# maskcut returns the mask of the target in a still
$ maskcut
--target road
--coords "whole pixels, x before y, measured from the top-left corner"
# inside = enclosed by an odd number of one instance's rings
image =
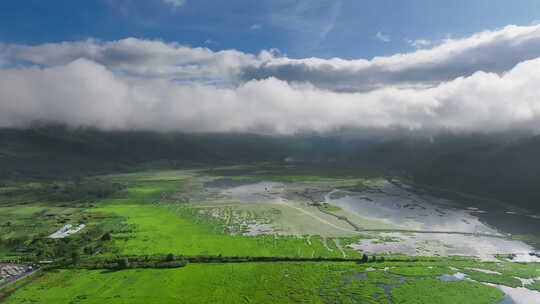
[[[0,286],[0,290],[1,290],[14,284],[21,280],[22,280],[32,275],[41,269],[37,269],[35,270],[34,270],[25,274],[22,276],[12,281],[10,281],[6,283],[5,284]]]

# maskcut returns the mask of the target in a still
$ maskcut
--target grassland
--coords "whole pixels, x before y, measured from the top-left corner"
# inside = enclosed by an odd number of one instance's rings
[[[121,190],[103,198],[70,202],[45,201],[40,203],[34,199],[24,205],[8,204],[0,205],[0,220],[11,222],[9,226],[0,225],[0,238],[11,239],[21,236],[26,237],[26,241],[18,245],[35,250],[46,235],[65,223],[80,222],[88,226],[84,231],[58,243],[72,243],[66,252],[57,257],[65,258],[75,251],[81,252],[82,257],[112,257],[123,255],[173,254],[177,256],[226,256],[329,258],[361,258],[361,253],[345,246],[373,236],[341,232],[347,225],[324,213],[317,214],[323,221],[314,220],[310,213],[321,211],[305,202],[292,202],[288,204],[265,204],[246,202],[240,204],[223,199],[206,201],[204,193],[187,202],[175,200],[173,194],[200,187],[200,180],[207,180],[207,172],[187,171],[149,171],[145,172],[101,176],[100,179],[122,185]],[[362,264],[347,262],[277,262],[202,264],[191,263],[185,267],[173,269],[130,269],[118,271],[73,269],[64,268],[50,271],[6,298],[4,302],[12,304],[25,303],[359,303],[492,303],[503,299],[502,291],[478,282],[491,282],[514,287],[522,284],[513,277],[532,278],[540,276],[538,264],[498,263],[479,263],[471,259],[431,258],[419,258],[416,262],[382,262]],[[268,166],[262,168],[248,167],[256,172],[242,177],[254,176],[255,180],[278,180],[284,182],[305,180],[337,182],[348,178],[326,173],[294,168],[279,172]],[[248,221],[271,223],[279,234],[242,235],[242,226]],[[458,272],[468,273],[472,279],[479,281],[445,282],[437,280],[438,276]],[[465,269],[475,267],[496,271],[502,274],[489,274]],[[239,171],[247,169],[241,166],[216,170],[212,174],[225,170]],[[351,177],[352,184],[361,184],[365,177]],[[330,211],[345,215],[345,211],[326,206]],[[322,225],[327,220],[338,228]],[[382,238],[381,242],[394,241]]]
[[[108,245],[113,249],[101,254],[141,254],[170,253],[188,255],[266,256],[312,257],[359,257],[359,252],[343,247],[348,242],[355,241],[349,238],[327,238],[314,235],[309,238],[302,238],[297,235],[287,236],[264,235],[254,236],[230,235],[229,228],[224,221],[202,214],[198,204],[177,204],[161,203],[162,194],[183,186],[190,177],[173,171],[134,173],[101,177],[116,183],[121,182],[128,188],[119,195],[93,202],[89,208],[71,208],[32,204],[14,207],[10,206],[1,207],[7,224],[1,227],[4,237],[11,238],[21,235],[27,240],[42,237],[54,231],[66,223],[83,222],[88,226],[88,231],[99,227],[103,232],[112,231],[112,240]],[[111,218],[115,218],[114,225],[120,218],[125,229],[115,229],[111,227]],[[295,218],[284,212],[288,216],[285,221],[293,224]],[[310,228],[305,220],[298,226]],[[320,226],[312,223],[314,230]]]
[[[382,172],[380,168],[356,165],[347,167],[337,167],[332,164],[321,164],[317,165],[303,164],[288,165],[269,163],[257,163],[259,164],[227,166],[220,167],[205,171],[205,173],[220,176],[220,175],[233,176],[236,178],[246,179],[285,182],[294,182],[298,181],[311,182],[324,182],[347,181],[360,183],[382,177]]]
[[[416,280],[408,281],[392,289],[392,297],[396,303],[426,304],[437,303],[443,304],[466,303],[474,304],[495,303],[504,299],[504,293],[497,289],[479,283],[468,281],[443,282],[436,279],[430,279]]]
[[[504,275],[484,273],[485,272],[470,270],[463,270],[462,272],[468,275],[471,279],[479,282],[483,282],[507,286],[512,287],[520,287],[522,284],[520,280],[515,278],[515,277]]]
[[[230,225],[235,225],[245,223],[267,223],[272,227],[272,231],[281,235],[292,235],[296,236],[317,235],[322,235],[329,238],[353,236],[357,234],[350,225],[342,221],[338,220],[333,216],[321,212],[315,207],[309,206],[309,203],[289,202],[286,204],[248,204],[226,205],[222,206],[214,203],[208,206],[202,205],[193,206],[193,208],[200,208],[201,212],[205,212],[209,214],[216,214],[228,221]],[[360,219],[359,222],[366,223]]]
[[[502,293],[495,288],[472,282],[442,282],[433,278],[433,273],[424,268],[415,268],[416,276],[402,276],[382,270],[366,271],[365,266],[349,263],[253,263],[249,264],[192,264],[185,268],[164,270],[155,269],[115,271],[62,270],[49,273],[29,286],[17,292],[8,299],[6,303],[178,303],[357,303],[361,301],[368,303],[391,303],[390,298],[396,303],[490,303],[502,299]],[[391,293],[386,292],[382,286],[395,285]],[[451,273],[447,267],[445,272],[441,269],[437,273]],[[432,302],[427,301],[431,296]]]
[[[536,281],[530,284],[526,285],[525,286],[530,289],[533,290],[535,290],[540,291],[540,280],[536,280]]]
[[[0,206],[0,258],[3,256],[17,256],[21,254],[15,250],[25,247],[27,243],[33,239],[42,238],[51,233],[65,224],[84,222],[87,217],[82,209],[61,207],[33,204],[19,206]]]
[[[205,254],[209,255],[240,256],[263,256],[340,257],[341,253],[334,243],[319,237],[312,237],[310,241],[303,238],[268,235],[251,236],[229,235],[225,226],[219,221],[206,216],[200,216],[197,209],[182,206],[158,205],[113,204],[102,208],[98,208],[97,211],[118,214],[127,218],[125,223],[134,228],[132,232],[113,235],[114,246],[121,249],[121,254],[140,254],[171,253],[189,255],[198,255]],[[349,256],[358,256],[358,253],[350,249],[346,249]]]

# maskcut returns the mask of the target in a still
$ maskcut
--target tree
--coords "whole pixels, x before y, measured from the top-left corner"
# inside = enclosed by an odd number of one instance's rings
[[[369,262],[368,261],[368,256],[365,254],[363,254],[361,261],[363,263]]]
[[[79,263],[80,259],[80,253],[77,251],[73,251],[71,254],[71,259],[73,264],[75,264]]]
[[[118,259],[117,262],[118,269],[125,269],[129,268],[129,263],[127,258],[120,258],[122,259]]]
[[[94,249],[90,246],[86,246],[88,247],[84,247],[83,252],[88,255],[90,255],[94,253]]]
[[[102,236],[101,240],[106,241],[110,241],[111,239],[111,234],[108,232],[106,233]]]
[[[166,257],[166,261],[170,262],[173,261],[174,261],[174,255],[171,253],[169,253]]]

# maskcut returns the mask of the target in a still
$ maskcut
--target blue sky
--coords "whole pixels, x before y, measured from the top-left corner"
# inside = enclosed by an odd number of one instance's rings
[[[501,0],[379,0],[375,1],[347,0],[318,1],[312,0],[211,0],[3,0],[0,4],[0,127],[23,127],[36,121],[57,122],[77,127],[91,126],[104,129],[200,132],[248,132],[286,134],[308,131],[331,132],[345,128],[360,130],[405,128],[425,134],[451,130],[457,132],[497,132],[511,130],[527,130],[540,135],[540,0],[505,1]]]
[[[292,58],[314,57],[365,58],[408,52],[416,48],[406,41],[423,40],[435,42],[448,37],[464,37],[483,30],[499,28],[509,24],[528,25],[540,18],[540,1],[534,0],[506,1],[502,0],[463,0],[441,1],[419,0],[397,1],[393,0],[359,1],[354,0],[308,1],[280,0],[266,1],[210,0],[185,0],[183,4],[175,6],[163,0],[106,0],[84,1],[62,0],[7,0],[0,2],[0,42],[11,43],[38,44],[48,42],[75,41],[93,37],[102,40],[114,40],[130,37],[145,39],[159,39],[194,46],[205,46],[215,50],[234,49],[249,53],[257,53],[263,49],[276,48]],[[377,39],[377,32],[385,41]]]

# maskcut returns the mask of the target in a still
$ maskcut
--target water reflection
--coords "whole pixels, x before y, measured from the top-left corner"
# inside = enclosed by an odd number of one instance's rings
[[[520,241],[481,236],[473,236],[454,234],[412,233],[403,233],[394,232],[390,233],[381,233],[377,235],[383,239],[391,238],[396,241],[385,242],[378,239],[362,239],[356,244],[348,245],[352,248],[363,251],[369,254],[394,253],[401,253],[406,255],[433,256],[452,256],[452,255],[477,257],[482,260],[487,261],[497,261],[495,255],[513,253],[518,257],[529,257],[531,256],[527,253],[535,249],[534,248]]]
[[[352,274],[353,277],[361,279],[366,279],[369,277],[366,274],[362,273],[356,273]]]
[[[459,273],[451,274],[453,275],[445,274],[437,277],[437,278],[442,281],[462,281],[467,279],[466,275],[458,272]]]
[[[238,201],[254,203],[257,202],[273,202],[278,201],[283,194],[284,188],[282,183],[272,182],[260,182],[256,183],[248,184],[234,187],[228,188],[225,193],[230,195],[231,199]]]
[[[381,236],[398,238],[399,242],[388,242],[376,240],[362,240],[357,244],[350,245],[350,247],[372,253],[400,253],[408,255],[436,255],[443,256],[458,255],[479,257],[483,260],[496,260],[494,254],[515,254],[514,261],[532,262],[540,261],[539,257],[528,255],[536,249],[531,245],[521,241],[489,237],[489,235],[498,236],[506,236],[505,223],[508,218],[513,222],[520,221],[528,224],[519,229],[520,233],[536,235],[539,230],[530,221],[534,221],[540,225],[540,220],[513,212],[507,213],[494,207],[494,211],[485,211],[487,206],[475,207],[465,204],[461,206],[454,202],[424,194],[418,194],[397,186],[387,181],[379,181],[370,184],[367,190],[360,193],[353,193],[336,190],[326,195],[326,203],[339,206],[351,213],[405,230],[470,233],[482,234],[486,236],[475,236],[455,234],[403,233],[380,234]],[[485,219],[490,219],[490,223],[501,223],[501,227],[487,224]]]
[[[370,190],[354,195],[348,195],[336,198],[331,194],[325,198],[328,203],[339,206],[350,212],[366,217],[374,218],[404,229],[434,231],[463,232],[489,234],[500,234],[496,229],[481,222],[477,216],[473,215],[480,210],[473,209],[459,209],[452,205],[446,200],[423,195],[419,195],[398,187],[386,181],[380,181],[370,185]]]
[[[520,287],[514,288],[506,286],[493,284],[489,283],[481,283],[486,285],[498,288],[506,294],[505,300],[495,303],[498,304],[535,304],[540,303],[540,292],[528,289],[524,287]],[[445,274],[437,277],[440,281],[459,281],[468,280],[472,281],[477,282],[477,281],[472,280],[465,274],[459,272],[452,275]]]
[[[486,283],[488,285],[496,287],[505,293],[507,296],[504,300],[496,304],[540,304],[540,292],[527,289],[528,288],[520,287],[514,288],[505,286]]]

